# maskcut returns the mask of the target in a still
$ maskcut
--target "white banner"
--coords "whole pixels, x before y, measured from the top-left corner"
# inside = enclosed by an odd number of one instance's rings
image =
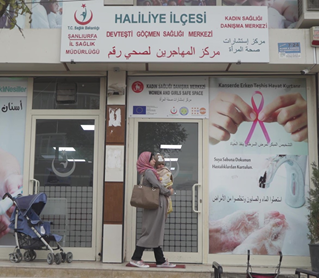
[[[104,7],[100,1],[82,3],[76,2],[64,2],[61,47],[61,62],[127,62],[219,62],[235,63],[239,61],[244,62],[254,62],[265,63],[269,62],[268,15],[267,7],[214,7],[210,6],[182,7],[132,7]]]
[[[128,81],[128,117],[135,117],[160,118],[207,118],[209,113],[208,108],[208,101],[209,97],[208,90],[208,77],[165,77],[165,80],[161,77],[131,77]]]

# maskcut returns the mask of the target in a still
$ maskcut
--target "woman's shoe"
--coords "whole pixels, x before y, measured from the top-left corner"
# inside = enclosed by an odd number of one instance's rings
[[[130,263],[131,265],[141,268],[147,268],[150,266],[146,264],[142,261],[137,261],[131,260]]]
[[[162,268],[172,268],[176,267],[176,264],[169,263],[167,260],[162,264],[157,265],[157,267]]]

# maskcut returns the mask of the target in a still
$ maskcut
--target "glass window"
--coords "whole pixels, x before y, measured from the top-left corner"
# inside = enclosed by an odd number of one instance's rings
[[[34,176],[40,183],[39,192],[45,192],[48,198],[48,205],[50,209],[43,212],[41,219],[52,222],[51,232],[59,235],[63,237],[61,244],[66,247],[92,247],[92,241],[93,191],[94,144],[94,134],[95,120],[80,120],[38,119],[36,122],[36,140],[35,153]]]
[[[173,205],[173,213],[169,214],[166,221],[163,250],[169,252],[198,252],[198,214],[194,212],[192,207],[193,203],[192,186],[198,182],[198,123],[172,123],[164,122],[160,123],[148,122],[140,122],[138,128],[138,155],[144,151],[149,151],[155,153],[161,153],[165,158],[165,166],[169,168],[173,176],[173,186],[175,194],[171,197]],[[142,217],[143,213],[142,209],[137,209],[136,226],[136,240],[140,237],[142,226]],[[194,200],[196,208],[198,205],[197,200],[198,192],[196,187]]]
[[[34,78],[33,99],[32,108],[35,109],[99,109],[100,93],[100,77],[38,77]]]

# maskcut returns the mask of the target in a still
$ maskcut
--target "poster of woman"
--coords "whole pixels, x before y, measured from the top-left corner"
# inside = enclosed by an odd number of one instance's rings
[[[62,2],[55,0],[33,0],[32,3],[32,15],[31,28],[38,29],[61,28],[62,24]]]
[[[25,131],[27,99],[27,79],[23,78],[0,78],[0,128],[2,132],[0,134],[0,201],[5,193],[13,194],[22,188],[23,163],[24,157]],[[5,245],[14,245],[14,238],[10,232],[9,226],[10,222],[9,218],[13,210],[5,208],[4,209],[0,203],[0,211],[5,213],[0,215],[0,246]]]

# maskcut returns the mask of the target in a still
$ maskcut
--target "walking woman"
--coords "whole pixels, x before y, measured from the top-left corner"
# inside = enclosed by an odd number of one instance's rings
[[[157,187],[160,189],[160,203],[158,208],[154,210],[150,210],[144,209],[143,211],[141,235],[137,242],[136,248],[130,262],[131,265],[138,267],[145,268],[150,266],[142,262],[142,256],[145,249],[153,248],[157,267],[169,268],[177,266],[176,265],[168,262],[165,258],[161,247],[163,244],[164,232],[167,208],[168,203],[166,197],[171,196],[175,190],[171,189],[167,189],[161,184],[160,179],[154,167],[156,162],[154,155],[150,152],[144,152],[140,154],[137,163],[137,170],[141,177],[142,184],[146,186]]]

